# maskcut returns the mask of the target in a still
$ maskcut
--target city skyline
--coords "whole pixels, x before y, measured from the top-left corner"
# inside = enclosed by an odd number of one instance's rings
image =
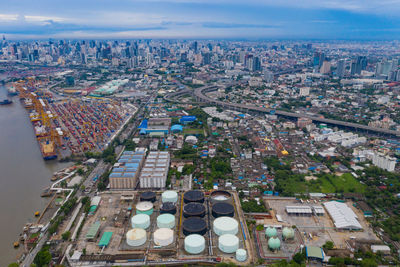
[[[400,38],[400,19],[399,15],[400,4],[393,1],[318,1],[310,0],[299,3],[289,0],[276,2],[272,1],[224,1],[171,0],[163,1],[70,1],[66,3],[62,2],[41,0],[36,2],[24,1],[3,3],[0,13],[0,34],[6,35],[7,39],[31,39],[64,38],[84,39],[89,38],[113,38],[117,39],[140,38],[182,38],[193,39],[197,38],[246,39],[354,39],[391,40]]]

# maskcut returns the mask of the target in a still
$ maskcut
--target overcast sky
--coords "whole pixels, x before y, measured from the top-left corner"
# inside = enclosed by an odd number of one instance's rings
[[[37,38],[247,38],[254,39],[275,38],[302,39],[400,39],[400,0],[256,0],[166,0],[162,1],[148,0],[0,0],[0,32],[10,39]]]

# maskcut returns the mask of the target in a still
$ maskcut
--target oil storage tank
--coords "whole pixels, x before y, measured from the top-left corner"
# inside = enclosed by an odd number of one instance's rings
[[[232,196],[230,192],[222,190],[215,190],[217,191],[213,191],[210,195],[210,199],[212,204],[220,203],[223,202],[227,203],[231,203]]]
[[[164,203],[163,203],[160,209],[160,213],[163,214],[168,213],[174,215],[175,215],[177,210],[175,204],[171,202],[166,202]]]
[[[219,236],[223,235],[228,234],[236,235],[238,232],[238,222],[234,218],[228,217],[220,217],[216,219],[215,219],[213,223],[213,229],[216,235],[217,234]]]
[[[167,246],[173,243],[174,239],[174,231],[168,228],[160,228],[155,231],[153,235],[155,245],[158,246]]]
[[[247,257],[247,251],[243,249],[239,249],[237,250],[236,251],[235,256],[237,261],[242,262],[246,261]]]
[[[234,208],[231,204],[223,202],[219,202],[221,203],[217,203],[212,206],[212,215],[216,218],[225,216],[229,217],[233,217],[234,215]]]
[[[157,227],[160,228],[170,228],[170,229],[175,227],[175,216],[171,214],[167,213],[163,214],[162,214],[157,217]]]
[[[265,234],[267,238],[276,237],[277,235],[277,229],[274,227],[269,226],[269,227],[266,228],[265,233]]]
[[[218,239],[218,247],[222,252],[227,253],[234,253],[239,247],[239,238],[232,234],[223,234],[225,235],[221,235]]]
[[[204,217],[205,215],[205,208],[203,204],[192,202],[194,203],[189,203],[184,206],[183,209],[183,214],[185,218],[194,217],[194,216],[199,217]]]
[[[136,213],[139,214],[144,214],[151,215],[153,212],[153,203],[148,201],[142,201],[144,202],[139,202],[136,206]]]
[[[271,251],[275,251],[280,249],[281,243],[279,239],[280,238],[275,237],[271,237],[268,241],[268,246]]]
[[[162,201],[163,203],[168,202],[176,203],[178,200],[178,195],[176,191],[174,191],[168,190],[170,191],[166,191],[162,193]]]
[[[136,228],[147,229],[150,225],[150,216],[146,214],[136,214],[138,215],[134,215],[131,219],[131,222],[132,228]]]
[[[141,193],[140,197],[140,201],[146,201],[154,203],[156,200],[156,193],[151,191],[147,191],[142,193]]]
[[[129,246],[137,247],[138,246],[144,245],[147,239],[146,231],[144,229],[138,228],[133,228],[126,233],[126,241]]]
[[[198,190],[190,190],[184,194],[184,203],[196,202],[200,203],[204,203],[204,193]]]
[[[294,239],[295,233],[294,234],[294,230],[293,228],[285,227],[284,226],[282,233],[284,241],[285,240],[287,240]]]
[[[207,231],[207,225],[205,221],[205,220],[202,219],[197,217],[193,217],[186,219],[183,223],[183,232],[185,236],[192,235],[190,234],[195,234],[204,235]]]
[[[184,242],[184,247],[186,252],[190,254],[198,254],[204,251],[205,247],[205,239],[203,236],[196,234],[192,234],[185,237]]]

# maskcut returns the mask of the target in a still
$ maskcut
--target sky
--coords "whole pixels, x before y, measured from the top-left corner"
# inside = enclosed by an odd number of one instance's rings
[[[0,34],[4,34],[7,39],[41,39],[52,38],[99,39],[159,38],[214,39],[344,39],[387,40],[400,39],[400,0],[394,0],[62,0],[0,0]]]

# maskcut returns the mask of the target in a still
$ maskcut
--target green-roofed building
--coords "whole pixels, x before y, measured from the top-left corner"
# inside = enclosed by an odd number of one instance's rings
[[[93,215],[97,209],[97,205],[94,205],[90,206],[90,208],[88,214],[89,215]]]
[[[101,224],[100,221],[97,221],[91,225],[86,235],[86,239],[89,240],[93,240],[97,237],[99,230]]]
[[[113,233],[111,232],[104,232],[102,236],[98,245],[100,246],[98,247],[107,247],[109,244]]]
[[[318,260],[323,261],[324,257],[324,254],[322,248],[318,247],[311,246],[307,246],[306,249],[306,255],[308,259],[314,260]]]

